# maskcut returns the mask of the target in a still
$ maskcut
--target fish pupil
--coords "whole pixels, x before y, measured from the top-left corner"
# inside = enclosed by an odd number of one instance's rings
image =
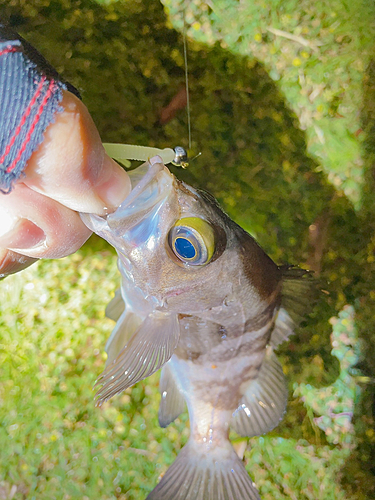
[[[196,256],[196,251],[194,246],[188,239],[179,237],[175,239],[175,243],[174,244],[176,252],[183,258],[188,259],[192,259]]]

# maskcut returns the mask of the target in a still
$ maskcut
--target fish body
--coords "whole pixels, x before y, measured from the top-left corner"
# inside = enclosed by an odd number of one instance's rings
[[[281,269],[270,259],[253,238],[227,216],[212,197],[176,179],[162,163],[162,159],[156,156],[131,173],[133,191],[116,212],[105,217],[81,215],[88,227],[111,243],[117,249],[122,280],[121,291],[107,308],[107,315],[118,322],[106,346],[108,355],[107,366],[99,381],[102,386],[98,392],[98,405],[161,368],[159,422],[165,428],[188,406],[191,432],[189,441],[157,486],[149,495],[149,499],[253,500],[261,498],[229,441],[229,430],[233,429],[242,436],[252,436],[266,433],[277,425],[285,412],[287,392],[282,369],[273,351],[275,347],[292,333],[293,322],[283,307],[286,284],[291,280],[300,280],[303,273]]]

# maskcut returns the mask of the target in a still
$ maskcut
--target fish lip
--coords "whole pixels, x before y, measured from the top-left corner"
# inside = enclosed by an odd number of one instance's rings
[[[106,221],[110,229],[117,233],[130,229],[155,208],[155,206],[161,204],[168,196],[172,187],[173,177],[163,163],[161,158],[157,156],[152,158],[147,162],[129,173],[130,181],[135,184],[130,193],[115,211],[106,217]],[[145,174],[139,177],[143,170],[147,170]]]
[[[143,190],[153,181],[157,174],[165,168],[162,162],[155,162],[151,163],[150,161],[142,165],[136,169],[128,173],[131,181],[135,174],[141,169],[148,165],[148,170],[144,176],[140,178],[139,182],[136,182],[134,186],[129,194],[125,199],[119,206],[114,213],[107,216],[107,219],[115,218],[116,213],[119,209],[123,210],[130,206]],[[153,160],[158,157],[154,157]]]
[[[116,247],[113,238],[124,236],[128,230],[135,226],[153,210],[157,205],[161,205],[168,197],[172,191],[174,177],[165,166],[159,156],[155,156],[140,166],[128,173],[133,186],[132,190],[116,210],[112,213],[105,216],[101,216],[94,214],[81,213],[80,215],[82,220],[88,228],[103,237]]]

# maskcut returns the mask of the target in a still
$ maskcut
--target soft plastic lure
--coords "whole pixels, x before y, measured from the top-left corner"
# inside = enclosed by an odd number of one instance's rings
[[[161,149],[150,147],[135,145],[112,143],[105,143],[103,144],[108,155],[124,164],[125,166],[130,167],[130,160],[142,161],[146,161],[152,157],[159,155],[165,165],[170,164],[184,168],[188,167],[188,158],[187,153],[184,148],[178,146],[173,149],[169,148]]]

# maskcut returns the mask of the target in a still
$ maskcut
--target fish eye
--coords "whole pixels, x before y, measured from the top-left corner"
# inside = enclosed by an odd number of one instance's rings
[[[211,259],[215,250],[215,235],[213,227],[206,221],[197,217],[185,217],[177,221],[170,231],[168,239],[169,245],[175,255],[181,262],[192,265],[201,266],[207,264]]]

